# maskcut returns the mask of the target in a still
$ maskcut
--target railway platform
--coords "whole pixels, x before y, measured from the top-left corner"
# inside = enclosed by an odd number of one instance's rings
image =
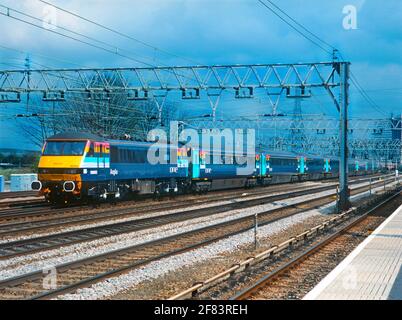
[[[353,251],[331,272],[312,290],[304,297],[304,300],[402,300],[402,206],[401,206],[389,217],[367,238]]]

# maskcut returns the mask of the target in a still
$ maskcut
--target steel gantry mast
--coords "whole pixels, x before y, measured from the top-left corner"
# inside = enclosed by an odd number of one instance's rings
[[[348,201],[347,160],[347,126],[349,62],[332,62],[234,65],[193,66],[164,67],[75,69],[7,70],[0,71],[0,102],[21,102],[21,94],[35,93],[42,94],[42,101],[66,101],[70,95],[79,93],[87,95],[89,100],[94,97],[107,99],[110,94],[126,92],[128,100],[138,100],[153,99],[157,102],[158,112],[160,116],[167,94],[173,91],[179,92],[182,99],[200,99],[206,93],[211,105],[213,121],[215,118],[220,96],[223,91],[233,91],[236,98],[253,98],[255,91],[261,89],[265,90],[272,102],[272,112],[276,119],[276,106],[283,91],[288,96],[293,92],[325,88],[340,114],[340,157],[341,161],[340,178],[341,191],[340,196],[340,209],[347,209]],[[333,89],[339,89],[338,94]]]
[[[350,193],[348,186],[348,116],[349,94],[349,86],[348,82],[349,76],[349,71],[350,63],[339,63],[340,71],[340,95],[338,109],[340,113],[340,148],[339,183],[339,208],[342,210],[348,209],[350,205],[349,201],[349,197]],[[334,99],[335,104],[338,102]]]

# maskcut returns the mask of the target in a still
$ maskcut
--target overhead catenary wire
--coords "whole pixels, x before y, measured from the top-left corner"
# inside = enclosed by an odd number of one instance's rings
[[[100,45],[95,44],[78,38],[70,35],[66,34],[50,29],[46,28],[42,25],[39,25],[34,23],[17,17],[10,14],[10,10],[16,12],[20,14],[27,15],[4,5],[0,5],[2,7],[6,9],[8,13],[0,12],[0,15],[16,20],[29,25],[46,31],[78,42],[95,48],[121,57],[144,65],[152,68],[156,68],[158,67],[152,64],[130,56],[126,55],[114,50],[106,48]],[[180,74],[176,73],[169,69],[162,69],[163,71],[174,75],[175,76],[179,75],[180,76],[188,79],[192,81],[197,80],[195,78]]]
[[[260,3],[284,22],[285,23],[306,39],[308,40],[324,51],[329,54],[332,54],[332,52],[321,45],[316,41],[312,39],[304,33],[302,32],[296,27],[288,21],[281,15],[271,7],[265,2],[262,0],[256,0]]]
[[[148,43],[132,36],[100,23],[68,10],[44,0],[37,0],[45,4],[53,7],[60,11],[64,12],[83,20],[111,32],[125,38],[155,50],[168,55],[185,60],[189,62],[199,64],[199,63],[193,60],[188,58],[166,50],[155,46]]]
[[[32,24],[37,27],[40,27],[49,31],[63,36],[72,38],[73,39],[95,47],[121,56],[129,59],[133,58],[120,54],[117,50],[119,48],[110,45],[102,41],[98,41],[97,39],[66,29],[68,28],[58,27],[69,32],[73,32],[74,34],[79,35],[96,42],[107,45],[110,47],[115,48],[116,52],[103,47],[98,46],[76,38],[57,32],[53,30],[49,30],[38,25]],[[330,45],[320,38],[294,19],[270,0],[266,0],[288,18],[317,39],[333,49],[334,47]],[[362,95],[376,111],[380,112],[384,114],[368,96],[357,82],[357,79],[352,79],[359,92],[361,92]],[[286,23],[297,31],[311,42],[311,38],[307,37],[295,27],[289,23],[279,15],[271,8],[266,5],[260,0],[258,1],[263,4],[271,11],[279,17]],[[26,16],[33,19],[41,20],[31,15],[28,15],[20,11],[7,7],[3,5],[0,5],[2,7]],[[31,24],[27,21],[8,15],[6,15],[12,18],[19,20],[23,22]],[[141,61],[137,59],[134,59],[136,61],[148,65],[150,65],[145,62]],[[319,45],[314,41],[312,42],[316,44],[321,48],[323,47]],[[327,52],[329,51],[323,49]]]
[[[335,47],[324,40],[320,37],[318,36],[306,27],[293,18],[282,9],[273,2],[274,1],[268,0],[264,0],[268,2],[297,25],[300,27],[316,39],[324,44],[333,50],[337,50]]]
[[[56,28],[70,33],[75,35],[97,43],[108,47],[112,50],[116,52],[126,52],[130,54],[131,55],[136,54],[134,55],[139,56],[138,53],[132,52],[129,51],[110,44],[106,42],[84,34],[64,27],[59,25],[60,24],[55,24],[50,21],[47,21],[46,24],[50,26],[52,26]],[[25,13],[19,10],[13,9],[1,4],[0,3],[0,7],[4,8],[11,11],[15,12],[21,15],[42,23],[43,19],[34,16],[30,14]],[[144,57],[140,57],[144,59],[148,59],[150,58]]]
[[[360,94],[368,103],[371,107],[381,114],[387,116],[387,114],[383,111],[381,109],[372,99],[367,93],[367,92],[360,84],[357,78],[350,69],[350,79],[352,83],[356,88]],[[345,60],[341,52],[339,52],[340,57],[344,60]]]
[[[334,53],[335,51],[339,53],[340,57],[345,60],[342,55],[340,51],[335,47],[324,40],[320,37],[315,34],[302,24],[288,14],[271,0],[256,0],[278,17],[289,26],[305,38],[320,48],[325,52],[329,54]],[[386,116],[386,113],[382,111],[380,107],[376,104],[359,83],[357,79],[354,75],[352,71],[350,71],[350,79],[352,83],[356,88],[363,98],[367,101],[369,106],[381,114]],[[316,42],[304,33],[306,32],[317,40]],[[332,52],[325,48],[324,45],[332,49]],[[283,16],[287,17],[291,22],[287,21]],[[297,26],[305,31],[304,32],[297,28]],[[271,5],[269,7],[268,3]],[[321,44],[317,42],[318,40]],[[279,11],[280,13],[276,12]]]
[[[146,65],[150,67],[154,67],[155,66],[151,64],[140,60],[135,58],[130,57],[120,53],[117,51],[106,48],[75,37],[66,34],[50,29],[45,28],[41,25],[36,24],[2,12],[0,12],[0,15],[16,20],[21,22],[35,27],[55,34],[87,45],[116,55],[130,60],[138,63]],[[14,10],[10,8],[6,7],[8,9]]]
[[[363,90],[358,90],[362,92],[363,92],[362,96],[364,96],[369,103],[370,101],[370,106],[373,102],[373,100],[368,97],[364,92],[364,88]],[[278,9],[282,11],[280,12],[285,12],[282,10],[271,1],[268,2],[272,4]],[[300,26],[302,26],[299,22],[298,24],[297,21],[286,14],[286,16],[290,17],[292,21],[296,21],[296,23]],[[304,30],[308,30],[308,29],[303,26],[303,28]],[[310,31],[307,31],[311,34],[314,34]],[[316,37],[317,39],[321,39],[317,36]],[[356,85],[356,87],[359,87],[359,85]],[[362,89],[361,86],[360,88]],[[357,83],[357,80],[356,81]]]
[[[0,48],[5,50],[17,52],[25,55],[31,54],[51,60],[63,63],[68,63],[66,64],[74,65],[80,67],[90,68],[91,67],[87,66],[63,59],[59,59],[51,56],[45,55],[41,53],[33,52],[29,52],[14,48],[7,46],[1,45],[0,43]]]
[[[367,93],[362,87],[359,83],[356,77],[351,73],[351,77],[350,78],[353,85],[354,83],[354,85],[360,94],[368,103],[372,108],[383,115],[388,116],[387,113],[382,110],[381,109],[371,98]]]

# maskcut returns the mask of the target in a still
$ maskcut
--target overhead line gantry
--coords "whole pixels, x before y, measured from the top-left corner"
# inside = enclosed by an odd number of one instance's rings
[[[347,153],[347,137],[348,127],[347,116],[349,100],[349,74],[350,63],[342,61],[335,62],[260,64],[161,67],[77,69],[9,70],[0,71],[0,102],[20,102],[21,94],[37,92],[42,94],[43,101],[65,101],[68,94],[81,93],[87,94],[89,98],[97,94],[102,94],[107,98],[110,94],[126,92],[127,99],[136,100],[153,99],[157,105],[160,118],[167,95],[173,91],[181,92],[182,99],[200,99],[203,91],[207,95],[212,111],[212,119],[216,119],[216,111],[222,91],[233,91],[236,98],[253,98],[256,90],[265,89],[272,107],[272,114],[277,115],[277,106],[280,98],[284,93],[288,97],[304,95],[308,96],[308,91],[317,88],[324,88],[334,103],[339,113],[340,141],[340,200],[339,205],[341,209],[346,209],[349,204]]]

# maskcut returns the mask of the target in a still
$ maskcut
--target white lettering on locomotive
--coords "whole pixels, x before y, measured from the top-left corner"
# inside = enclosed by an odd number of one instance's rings
[[[118,175],[118,170],[116,169],[110,169],[110,175],[114,176]]]

